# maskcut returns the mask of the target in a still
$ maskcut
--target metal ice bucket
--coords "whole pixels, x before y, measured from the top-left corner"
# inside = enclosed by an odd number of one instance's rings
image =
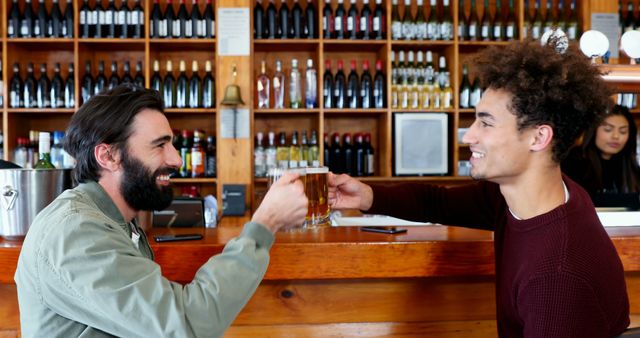
[[[66,189],[71,188],[71,169],[65,169],[0,169],[0,235],[9,240],[20,239],[24,238],[30,225],[38,213],[49,204]]]

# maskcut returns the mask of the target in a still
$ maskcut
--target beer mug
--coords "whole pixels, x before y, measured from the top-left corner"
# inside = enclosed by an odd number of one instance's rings
[[[269,189],[277,181],[280,179],[285,172],[292,172],[297,173],[300,177],[300,179],[305,186],[306,170],[303,168],[286,169],[280,168],[272,168],[267,171],[268,187]],[[291,227],[285,229],[281,229],[281,231],[290,232],[300,231],[305,229],[306,224],[306,220],[302,223],[297,226]]]
[[[328,167],[310,167],[306,169],[306,175],[304,180],[305,186],[305,194],[308,199],[308,209],[305,221],[305,226],[308,228],[318,228],[330,226],[330,210],[328,200]]]

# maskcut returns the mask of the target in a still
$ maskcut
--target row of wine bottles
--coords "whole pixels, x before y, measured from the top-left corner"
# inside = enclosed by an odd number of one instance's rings
[[[323,86],[324,108],[348,108],[355,109],[362,108],[366,109],[386,107],[386,81],[384,73],[382,71],[382,64],[380,60],[376,60],[376,71],[373,79],[369,69],[369,61],[365,59],[362,63],[362,70],[359,76],[357,72],[356,60],[351,60],[349,76],[345,76],[343,60],[337,60],[337,71],[333,74],[331,68],[331,60],[325,60],[325,72],[323,76]]]
[[[392,0],[392,7],[391,32],[392,39],[397,40],[403,39],[408,40],[453,40],[453,21],[449,4],[449,0],[443,0],[443,13],[438,13],[437,8],[438,0],[430,0],[429,18],[425,19],[423,3],[423,0],[417,0],[417,12],[414,17],[411,12],[411,0],[404,0],[404,12],[402,18],[399,13],[398,0]]]
[[[304,107],[307,108],[317,108],[317,72],[313,65],[313,59],[307,59],[307,68],[304,73],[304,80],[298,67],[298,63],[297,59],[292,59],[288,80],[283,72],[281,60],[276,60],[276,66],[272,82],[266,72],[266,61],[261,61],[261,72],[257,79],[258,108],[266,109],[271,107],[271,93],[273,93],[273,107],[276,109],[281,109],[285,107],[285,91],[287,86],[289,90],[289,101],[287,107],[297,109]],[[303,103],[302,86],[304,81],[304,101]],[[273,90],[271,90],[271,81],[273,84]]]
[[[30,62],[27,66],[27,74],[24,80],[20,77],[20,64],[16,62],[13,66],[13,75],[10,81],[10,86],[9,91],[10,97],[9,106],[12,108],[75,108],[75,101],[74,68],[73,63],[69,63],[68,68],[68,74],[66,79],[62,79],[60,63],[55,63],[53,77],[49,78],[47,74],[47,63],[42,63],[40,67],[40,73],[37,79],[34,73],[34,65]]]
[[[265,177],[270,169],[277,168],[285,169],[311,166],[315,167],[319,166],[319,151],[318,138],[316,130],[312,130],[310,139],[308,138],[307,130],[302,130],[300,139],[298,131],[293,131],[291,137],[291,142],[287,143],[287,137],[285,132],[280,132],[277,147],[275,141],[275,133],[271,131],[268,134],[268,142],[266,147],[264,143],[264,135],[261,131],[256,134],[254,153],[254,173],[256,177]]]
[[[174,131],[173,145],[179,152],[182,159],[182,166],[174,176],[186,178],[209,177],[216,177],[216,141],[213,135],[207,136],[205,132],[198,129],[192,131],[184,129],[181,131]]]
[[[620,0],[618,4],[619,4],[619,21],[620,28],[622,33],[633,30],[640,30],[640,2],[634,12],[633,0],[627,0],[626,12],[623,12],[623,7],[622,0]],[[634,14],[635,11],[638,14]]]
[[[417,51],[417,62],[414,61],[414,51],[411,50],[407,52],[408,57],[405,63],[405,51],[401,50],[397,52],[398,56],[396,61],[396,51],[391,52],[392,71],[391,108],[428,109],[448,109],[453,108],[453,89],[451,88],[450,75],[445,56],[441,55],[438,59],[438,68],[434,67],[432,51],[426,51],[426,64],[424,61],[424,55],[422,51]]]
[[[297,0],[296,0],[291,10],[285,1],[281,2],[279,10],[277,10],[273,0],[271,0],[265,11],[261,0],[257,0],[254,9],[254,39],[272,39],[307,38],[311,39],[318,38],[316,18],[316,11],[312,2],[308,1],[304,11]]]
[[[342,141],[339,133],[333,133],[331,137],[331,143],[329,143],[329,136],[326,132],[324,135],[324,151],[323,153],[324,165],[329,167],[329,170],[334,173],[345,173],[351,176],[373,176],[375,173],[375,162],[374,149],[371,143],[371,134],[359,132],[354,134],[346,133],[342,134]]]
[[[466,16],[464,8],[464,0],[461,0],[459,11],[458,39],[462,41],[468,40],[473,41],[500,41],[513,40],[518,37],[518,28],[513,0],[508,0],[508,14],[504,16],[504,10],[501,0],[496,0],[495,7],[491,8],[488,0],[485,0],[479,17],[476,5],[476,0],[471,0],[470,15]]]
[[[46,10],[44,0],[38,2],[37,10],[34,10],[31,0],[26,0],[24,10],[20,11],[18,4],[18,0],[13,0],[11,8],[8,15],[7,32],[7,36],[11,38],[30,38],[34,37],[73,38],[74,18],[72,0],[66,1],[66,8],[63,15],[58,0],[54,0],[50,11]]]
[[[558,0],[555,10],[552,7],[552,1],[546,1],[546,9],[543,14],[539,0],[535,1],[532,15],[529,4],[531,0],[525,0],[525,16],[524,20],[525,24],[525,38],[530,37],[538,40],[545,32],[555,28],[560,28],[565,32],[570,40],[574,40],[578,39],[579,31],[579,25],[576,4],[576,0]],[[564,3],[569,4],[569,9],[567,12],[567,7]]]
[[[200,10],[197,0],[193,0],[190,13],[188,12],[184,0],[181,0],[176,14],[171,0],[168,1],[165,11],[162,11],[158,0],[154,0],[154,4],[151,11],[150,38],[215,38],[215,16],[211,0],[207,0],[203,11]]]
[[[129,60],[124,62],[124,72],[122,78],[118,74],[118,65],[117,61],[112,61],[110,70],[111,70],[109,78],[105,74],[105,64],[103,60],[100,60],[98,64],[98,73],[96,77],[92,77],[91,61],[86,61],[85,66],[85,74],[81,81],[81,92],[82,102],[85,102],[92,96],[99,93],[105,89],[111,89],[122,83],[133,83],[144,88],[144,76],[142,70],[142,61],[138,61],[136,64],[136,68],[135,75],[131,74],[130,64]]]
[[[107,7],[97,4],[93,7],[89,7],[89,0],[83,0],[83,4],[80,10],[80,36],[83,38],[139,38],[143,36],[144,32],[144,11],[141,5],[141,0],[137,0],[133,8],[129,8],[127,2],[123,1],[120,7],[116,8],[114,0],[109,0]]]
[[[164,78],[160,76],[160,65],[158,59],[153,62],[153,73],[151,79],[151,88],[156,90],[162,93],[164,103],[166,108],[215,108],[215,79],[213,75],[211,61],[205,61],[205,73],[203,78],[199,74],[199,66],[197,61],[192,61],[191,74],[189,78],[186,73],[186,64],[184,60],[180,60],[179,65],[179,76],[175,78],[173,72],[173,64],[171,60],[167,60]]]
[[[366,0],[364,0],[359,11],[358,9],[357,0],[350,0],[350,5],[348,10],[344,7],[343,0],[339,0],[334,12],[330,0],[325,0],[325,5],[323,9],[323,36],[327,39],[360,39],[364,40],[373,39],[386,39],[386,19],[384,7],[381,0],[376,0],[375,8],[371,8]]]

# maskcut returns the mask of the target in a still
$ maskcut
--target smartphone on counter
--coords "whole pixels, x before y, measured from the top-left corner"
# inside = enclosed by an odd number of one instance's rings
[[[408,229],[402,229],[395,227],[379,226],[381,227],[375,226],[369,226],[365,227],[360,227],[361,231],[372,232],[382,233],[387,234],[393,234],[406,233]]]
[[[174,235],[158,235],[154,236],[155,241],[158,242],[168,242],[179,241],[194,240],[198,240],[203,238],[203,236],[199,234],[178,234]]]

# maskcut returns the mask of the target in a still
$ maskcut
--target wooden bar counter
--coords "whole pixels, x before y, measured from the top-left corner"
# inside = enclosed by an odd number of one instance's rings
[[[363,232],[356,227],[336,227],[315,231],[278,233],[271,254],[271,261],[264,280],[253,297],[230,328],[225,337],[480,337],[496,336],[495,313],[493,239],[492,232],[446,226],[409,227],[407,233],[392,235]],[[239,233],[240,227],[223,226],[216,229],[149,229],[147,236],[169,233],[202,233],[204,240],[152,244],[156,259],[167,278],[184,283],[189,282],[199,267],[211,256],[221,251],[225,243]],[[16,295],[13,277],[22,242],[1,240],[0,248],[0,337],[17,335],[19,325]],[[616,227],[607,229],[624,264],[634,326],[640,326],[640,227]]]

